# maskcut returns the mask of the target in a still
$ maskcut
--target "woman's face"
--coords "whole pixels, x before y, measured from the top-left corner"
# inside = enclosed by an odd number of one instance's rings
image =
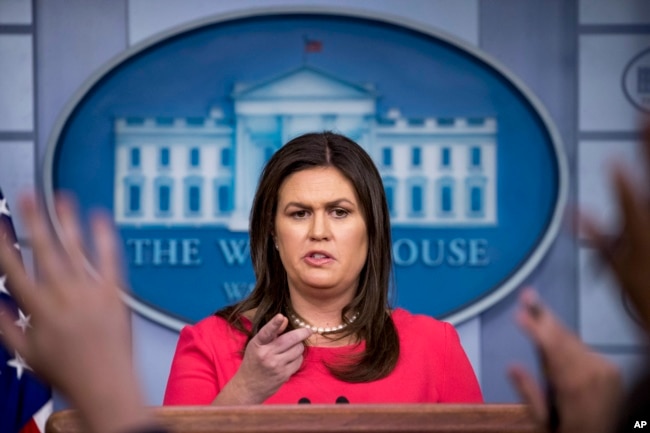
[[[287,273],[290,290],[306,296],[324,297],[343,297],[350,299],[354,296],[359,280],[359,275],[366,261],[368,245],[366,223],[359,202],[352,184],[338,169],[331,167],[319,167],[304,170],[294,173],[285,179],[278,192],[278,204],[275,219],[275,241],[284,267]]]

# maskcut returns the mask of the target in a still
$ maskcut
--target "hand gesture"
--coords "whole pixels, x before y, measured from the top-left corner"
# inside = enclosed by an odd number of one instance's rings
[[[629,296],[645,326],[646,330],[650,332],[650,186],[642,188],[637,188],[626,170],[621,167],[616,167],[613,176],[613,184],[615,189],[622,226],[619,233],[609,238],[600,227],[586,215],[581,217],[588,238],[596,248],[602,258],[609,266],[613,272],[623,291]],[[643,134],[643,147],[646,170],[650,179],[650,123],[645,126]]]
[[[552,387],[555,406],[559,420],[558,431],[563,432],[587,431],[591,433],[609,433],[616,422],[623,393],[621,380],[617,369],[602,357],[590,351],[573,333],[566,329],[548,309],[542,306],[533,290],[525,290],[520,297],[521,307],[516,320],[538,348],[545,377]],[[520,395],[529,405],[534,418],[543,429],[549,428],[551,414],[544,394],[533,378],[519,366],[511,368],[510,375]]]
[[[288,324],[288,319],[279,313],[265,325],[260,330],[250,341],[246,347],[243,360],[236,374],[215,399],[214,404],[257,404],[262,403],[276,392],[301,366],[303,361],[304,341],[314,332],[306,328],[301,328],[282,334]]]
[[[60,196],[55,204],[61,230],[58,242],[51,234],[44,213],[33,196],[20,199],[20,210],[32,239],[34,258],[40,278],[35,282],[25,272],[12,245],[0,241],[0,266],[7,274],[12,294],[22,311],[31,316],[31,325],[24,332],[14,324],[11,311],[5,309],[0,312],[0,336],[9,348],[18,352],[35,372],[63,392],[81,412],[92,431],[100,433],[121,431],[149,424],[149,415],[142,408],[143,403],[132,372],[129,317],[120,297],[121,276],[116,251],[116,238],[107,216],[97,215],[91,222],[96,258],[95,271],[91,270],[84,253],[80,226],[71,200]]]

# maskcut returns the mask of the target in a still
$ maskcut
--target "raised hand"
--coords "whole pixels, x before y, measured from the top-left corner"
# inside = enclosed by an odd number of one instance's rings
[[[577,336],[564,327],[552,313],[540,303],[535,292],[527,288],[520,297],[521,307],[517,315],[517,322],[529,336],[538,349],[542,363],[545,378],[552,385],[559,423],[557,431],[564,432],[588,431],[592,433],[609,433],[616,422],[623,394],[622,383],[618,370],[602,357],[592,352],[581,342]],[[533,416],[542,429],[549,427],[550,416],[548,402],[545,394],[529,373],[519,366],[510,368],[510,376],[520,395],[529,406]]]
[[[304,341],[312,335],[313,331],[305,328],[296,329],[282,334],[288,324],[288,319],[279,313],[265,325],[260,330],[249,342],[245,351],[243,360],[238,371],[215,399],[214,404],[257,404],[262,403],[276,392],[301,366],[303,361]]]
[[[19,207],[32,240],[34,257],[40,278],[34,281],[25,272],[12,246],[4,242],[0,243],[0,265],[7,273],[13,297],[25,313],[31,316],[31,325],[24,332],[14,324],[11,312],[7,310],[0,311],[0,335],[7,346],[19,353],[36,373],[63,392],[81,412],[91,430],[98,433],[124,431],[151,423],[150,416],[143,408],[143,401],[132,371],[129,315],[120,297],[121,276],[116,244],[117,240],[107,215],[97,215],[90,221],[96,259],[93,271],[86,259],[80,227],[72,200],[60,196],[55,203],[61,229],[59,241],[51,233],[44,213],[33,196],[25,196],[20,200]]]
[[[621,227],[618,233],[613,236],[607,236],[604,231],[587,215],[581,216],[585,232],[589,240],[597,249],[601,257],[613,272],[623,291],[629,296],[645,326],[646,331],[650,332],[650,185],[640,186],[634,182],[625,168],[617,166],[613,174],[613,180],[621,221]],[[646,179],[650,181],[650,124],[646,124],[643,134],[643,148],[646,170]]]

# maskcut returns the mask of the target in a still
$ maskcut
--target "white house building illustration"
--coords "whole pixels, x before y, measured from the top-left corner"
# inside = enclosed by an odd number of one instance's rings
[[[283,143],[305,132],[331,130],[347,135],[366,149],[373,158],[382,176],[390,208],[392,225],[397,227],[486,226],[498,224],[497,211],[496,118],[404,118],[396,108],[380,115],[377,108],[377,94],[372,86],[351,83],[309,66],[303,66],[281,76],[253,85],[236,84],[232,92],[233,116],[226,118],[221,108],[213,107],[206,118],[143,118],[127,117],[115,119],[115,158],[114,215],[118,226],[221,226],[233,231],[247,231],[248,214],[260,172],[264,164]]]

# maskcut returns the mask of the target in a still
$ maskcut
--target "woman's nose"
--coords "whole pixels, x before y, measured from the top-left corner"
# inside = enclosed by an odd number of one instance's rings
[[[319,213],[315,213],[312,222],[310,229],[310,238],[316,240],[327,240],[330,236],[329,224],[326,215]]]

